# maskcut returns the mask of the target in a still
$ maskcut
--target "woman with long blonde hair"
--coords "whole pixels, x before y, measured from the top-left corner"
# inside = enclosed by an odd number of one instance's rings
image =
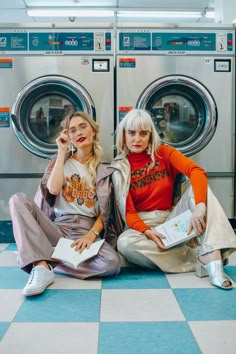
[[[99,127],[89,115],[83,112],[77,112],[66,118],[63,124],[63,129],[56,140],[58,151],[56,158],[51,161],[42,179],[35,201],[32,200],[22,193],[15,194],[10,200],[10,208],[13,226],[13,230],[18,249],[20,267],[30,274],[28,282],[22,291],[25,297],[42,293],[55,279],[54,271],[71,275],[83,279],[93,276],[108,276],[119,273],[119,258],[114,249],[117,237],[116,230],[120,231],[116,217],[111,178],[114,169],[110,168],[110,164],[101,161],[102,157],[102,149],[98,140]],[[52,258],[53,248],[62,236],[73,240],[72,246],[76,252],[81,252],[102,237],[106,239],[99,251],[98,255],[81,264],[76,270],[65,263],[57,263]]]

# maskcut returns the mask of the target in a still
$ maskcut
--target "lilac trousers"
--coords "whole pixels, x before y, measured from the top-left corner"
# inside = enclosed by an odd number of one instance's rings
[[[52,222],[36,204],[33,200],[28,197],[23,193],[17,193],[11,197],[9,204],[13,227],[13,231],[18,250],[19,264],[22,269],[29,273],[32,268],[32,263],[41,260],[45,260],[52,264],[56,272],[64,273],[82,279],[94,276],[108,276],[118,274],[120,269],[120,261],[118,255],[112,247],[106,241],[101,247],[97,256],[90,259],[83,263],[76,269],[69,267],[66,263],[52,261],[51,256],[53,252],[53,248],[61,237],[64,237],[75,240],[81,237],[89,231],[94,223],[96,219],[79,215],[66,215],[58,217]]]

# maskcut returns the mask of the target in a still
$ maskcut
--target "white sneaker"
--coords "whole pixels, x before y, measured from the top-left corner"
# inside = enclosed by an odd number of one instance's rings
[[[36,295],[40,294],[45,291],[45,290],[50,284],[54,282],[55,277],[53,269],[50,265],[48,266],[52,268],[50,270],[46,268],[42,265],[38,265],[38,266],[33,267],[30,274],[29,279],[27,283],[22,292],[24,296],[29,296]]]

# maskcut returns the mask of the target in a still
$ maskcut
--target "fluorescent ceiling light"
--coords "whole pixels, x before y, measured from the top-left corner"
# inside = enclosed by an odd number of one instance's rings
[[[113,17],[114,15],[114,11],[106,10],[88,10],[70,9],[66,8],[56,9],[49,8],[45,8],[43,9],[27,9],[27,15],[31,17]]]
[[[178,12],[173,11],[159,12],[151,11],[153,12],[147,11],[118,11],[117,16],[120,17],[134,17],[152,18],[199,18],[202,16],[201,12],[184,12],[176,11]]]

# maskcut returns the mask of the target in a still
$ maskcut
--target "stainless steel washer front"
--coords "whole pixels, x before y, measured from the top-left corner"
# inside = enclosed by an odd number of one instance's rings
[[[209,26],[202,25],[170,26],[161,27],[157,25],[144,28],[126,27],[121,26],[117,31],[116,87],[117,95],[117,124],[130,109],[137,107],[146,109],[151,113],[156,127],[163,141],[175,147],[192,159],[206,170],[210,187],[218,198],[228,217],[235,215],[236,205],[234,182],[235,176],[235,29],[230,26],[219,25]]]
[[[92,99],[88,92],[78,83],[70,78],[54,75],[47,75],[31,81],[19,92],[12,108],[12,118],[14,131],[18,139],[23,146],[32,153],[41,157],[49,157],[57,151],[57,147],[55,141],[61,129],[61,122],[69,114],[75,111],[83,111],[95,118],[95,107]]]
[[[114,59],[113,28],[102,28],[94,24],[93,28],[63,25],[39,24],[25,25],[18,24],[13,26],[0,26],[0,37],[5,39],[1,47],[0,70],[0,156],[1,166],[0,170],[1,190],[0,203],[8,213],[8,200],[15,192],[23,192],[33,198],[49,159],[57,150],[55,141],[60,129],[60,125],[65,116],[75,111],[86,111],[100,126],[100,141],[103,148],[105,160],[109,161],[113,158],[114,132]]]
[[[186,76],[174,75],[169,75],[156,80],[147,87],[141,94],[137,102],[137,107],[148,110],[152,115],[155,126],[160,136],[164,142],[175,147],[185,155],[190,156],[200,151],[209,143],[215,132],[217,125],[217,109],[215,101],[209,91],[198,81]]]

